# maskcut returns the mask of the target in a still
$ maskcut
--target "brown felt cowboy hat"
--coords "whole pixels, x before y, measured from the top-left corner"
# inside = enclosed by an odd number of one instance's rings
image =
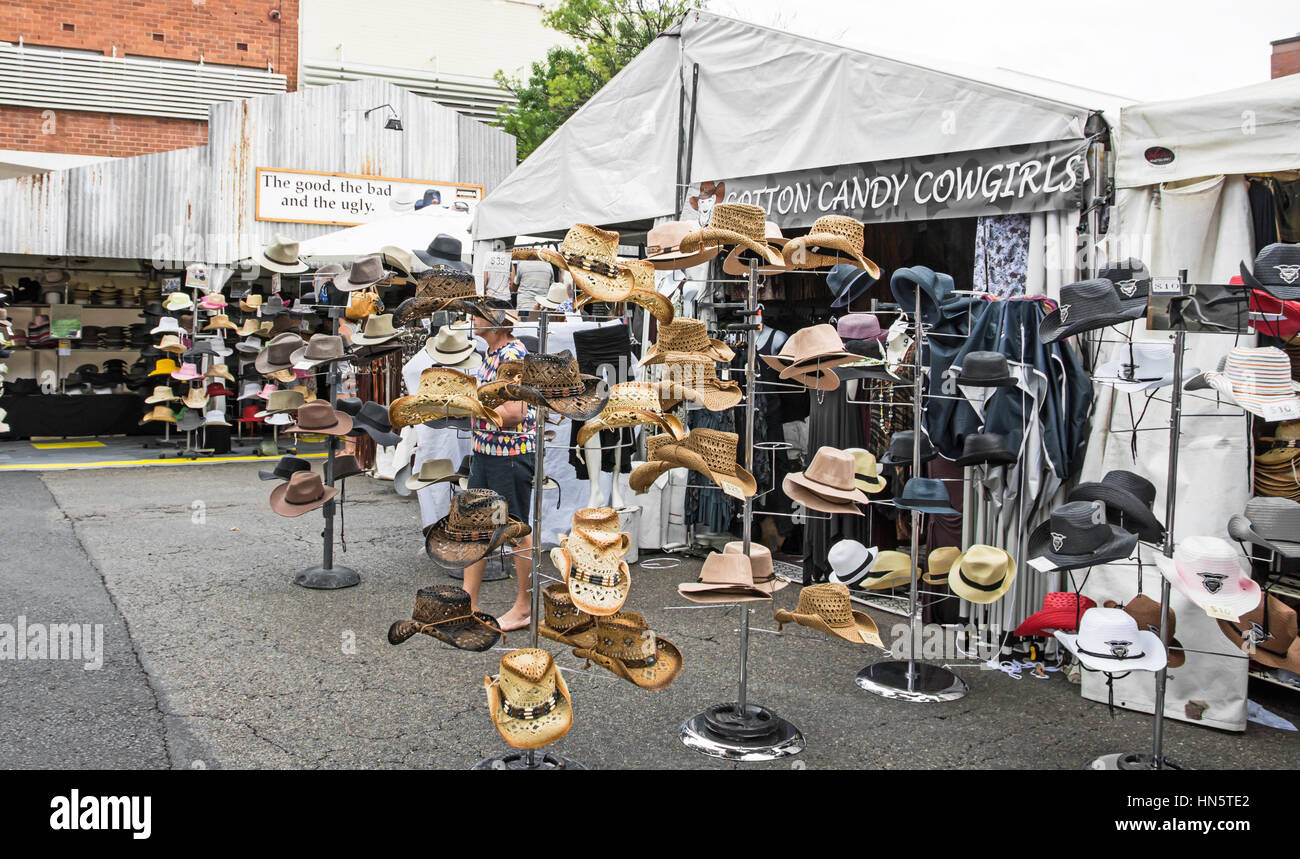
[[[299,471],[290,476],[288,480],[276,486],[270,494],[270,507],[277,514],[288,517],[296,517],[321,507],[338,495],[340,489],[324,485],[320,474],[309,471]]]
[[[583,447],[592,436],[601,431],[644,425],[652,425],[678,439],[684,437],[685,430],[677,416],[665,412],[664,393],[686,395],[687,391],[669,383],[641,382],[622,382],[614,385],[610,390],[609,398],[599,415],[583,424],[578,430],[577,444]]]
[[[470,595],[460,587],[448,585],[436,585],[420,589],[417,593],[411,620],[397,621],[389,628],[388,641],[395,646],[418,634],[426,634],[462,650],[481,652],[493,648],[503,635],[495,618],[485,613],[472,611]]]
[[[422,372],[416,393],[394,400],[389,407],[389,422],[394,431],[410,426],[444,418],[476,417],[500,426],[502,420],[495,410],[484,405],[478,398],[476,377],[448,367],[431,367]]]
[[[558,250],[543,248],[517,250],[511,254],[514,259],[540,259],[570,273],[576,286],[594,300],[616,302],[625,300],[635,284],[632,271],[618,260],[619,233],[603,230],[588,224],[575,224],[566,234]]]
[[[486,406],[495,407],[507,401],[523,401],[535,406],[549,409],[570,418],[586,420],[598,415],[607,400],[607,394],[601,392],[604,386],[601,378],[580,373],[576,358],[568,350],[555,354],[528,354],[520,361],[504,361],[498,369],[498,380],[490,382],[479,388],[479,398]]]
[[[741,246],[772,266],[779,266],[783,264],[780,252],[766,241],[766,211],[757,206],[741,203],[718,203],[713,210],[708,227],[682,237],[679,247],[682,252],[694,252],[703,248]]]
[[[1107,608],[1121,608],[1136,620],[1139,630],[1145,630],[1160,635],[1160,603],[1143,594],[1137,594],[1122,606],[1112,600],[1105,601],[1103,605]],[[1174,637],[1176,632],[1176,615],[1171,607],[1168,614],[1169,646],[1166,648],[1168,667],[1177,668],[1185,664],[1186,654],[1180,642]],[[1226,622],[1220,621],[1220,627],[1224,626]]]
[[[561,739],[571,729],[573,716],[570,692],[550,653],[544,650],[530,648],[516,650],[502,657],[497,677],[484,679],[492,722],[503,740],[514,748],[533,749],[547,746]]]
[[[800,592],[797,606],[794,611],[778,610],[773,614],[780,630],[785,623],[795,623],[833,635],[855,644],[872,644],[880,647],[884,646],[875,622],[865,613],[852,609],[848,586],[838,583],[828,582],[805,586]]]
[[[877,264],[863,256],[864,228],[862,223],[850,217],[838,215],[827,215],[817,219],[807,235],[792,239],[783,247],[784,264],[794,269],[809,269],[845,263],[852,263],[865,270],[874,279],[880,279],[880,270]]]
[[[590,647],[574,649],[574,657],[597,663],[618,676],[646,690],[657,691],[668,687],[681,673],[683,660],[680,650],[671,642],[656,635],[640,615],[631,611],[595,618],[595,641]]]
[[[426,552],[440,568],[458,570],[478,562],[492,552],[508,543],[515,543],[532,532],[529,526],[509,516],[505,499],[495,491],[489,489],[471,488],[455,494],[451,501],[448,514],[425,530]]]
[[[296,420],[294,424],[285,428],[284,432],[291,434],[320,434],[336,436],[347,435],[353,428],[353,418],[344,412],[335,409],[323,399],[303,404],[297,411]]]
[[[757,492],[757,484],[753,475],[736,461],[738,434],[702,427],[693,430],[681,441],[667,437],[658,443],[650,461],[634,469],[629,479],[630,485],[637,494],[644,493],[661,473],[675,467],[685,467],[704,475],[724,489],[743,497],[752,497]]]

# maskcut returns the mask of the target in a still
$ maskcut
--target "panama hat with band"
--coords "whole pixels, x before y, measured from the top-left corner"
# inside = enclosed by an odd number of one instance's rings
[[[324,485],[320,474],[310,471],[300,471],[294,473],[284,482],[276,486],[270,494],[270,507],[276,514],[287,517],[296,517],[321,507],[338,495],[340,489]]]
[[[1087,597],[1071,592],[1052,592],[1044,595],[1042,608],[1030,616],[1017,627],[1013,634],[1019,637],[1047,637],[1055,630],[1075,632],[1084,612],[1096,607],[1096,602]]]
[[[485,384],[478,389],[479,398],[486,406],[494,408],[508,401],[523,401],[531,405],[551,410],[567,417],[584,420],[594,417],[601,411],[607,401],[608,393],[602,393],[603,382],[599,377],[580,373],[577,361],[569,350],[556,354],[528,354],[520,361],[504,361],[497,370],[497,380]]]
[[[452,497],[448,514],[425,529],[426,553],[443,569],[458,570],[472,565],[507,543],[515,543],[532,532],[529,526],[509,516],[505,499],[494,490],[471,488],[457,493]]]
[[[484,678],[491,720],[502,739],[514,748],[535,749],[550,745],[565,736],[572,726],[573,715],[570,692],[549,651],[527,648],[513,651],[502,657],[496,678]]]
[[[683,440],[677,440],[667,435],[653,437],[648,442],[658,438],[652,460],[634,469],[629,478],[629,485],[638,494],[646,492],[661,473],[676,467],[685,467],[707,477],[720,487],[725,485],[733,492],[743,497],[751,497],[757,492],[757,484],[753,475],[736,461],[738,434],[702,427],[691,431]]]
[[[271,242],[263,248],[253,253],[252,259],[256,264],[273,272],[292,274],[307,272],[308,266],[299,259],[299,242],[280,234],[275,234]]]
[[[1077,634],[1058,630],[1052,633],[1080,662],[1086,669],[1111,673],[1134,671],[1158,671],[1167,666],[1166,653],[1159,636],[1138,628],[1135,618],[1120,609],[1099,607],[1091,609],[1082,615]]]
[[[800,592],[795,611],[775,610],[774,618],[778,624],[778,632],[787,623],[794,623],[830,634],[855,644],[872,644],[880,647],[884,646],[875,623],[868,615],[852,608],[848,586],[839,583],[829,582],[805,586]]]
[[[1218,620],[1219,627],[1232,644],[1248,654],[1251,660],[1267,667],[1284,669],[1293,673],[1300,673],[1300,637],[1297,632],[1297,611],[1271,594],[1265,594],[1255,608],[1243,615],[1234,624],[1224,620]]]
[[[1174,587],[1213,617],[1222,619],[1225,614],[1238,618],[1255,608],[1260,599],[1261,589],[1243,565],[1242,557],[1230,543],[1220,538],[1204,536],[1194,536],[1180,540],[1171,559],[1159,553],[1155,557],[1157,566]]]
[[[760,207],[741,203],[719,203],[714,207],[708,226],[683,236],[679,244],[680,251],[691,253],[707,248],[741,246],[772,266],[781,266],[785,265],[779,250],[766,242],[766,230],[767,212]]]
[[[1227,354],[1222,372],[1208,372],[1191,380],[1185,387],[1189,390],[1214,388],[1247,411],[1266,419],[1276,419],[1271,413],[1274,409],[1289,412],[1300,409],[1300,400],[1297,396],[1300,385],[1292,379],[1291,360],[1284,351],[1275,347],[1235,347]]]
[[[671,390],[675,387],[668,383],[638,382],[625,382],[616,384],[610,389],[609,398],[599,415],[583,424],[578,430],[577,444],[583,447],[592,436],[601,431],[644,425],[652,425],[678,439],[684,437],[686,433],[679,419],[673,414],[665,414],[662,393],[665,389]]]
[[[570,273],[576,287],[597,301],[623,301],[634,286],[633,273],[618,260],[619,233],[600,229],[588,224],[576,224],[567,231],[558,249],[540,248],[512,252],[513,259],[540,259]]]
[[[1099,482],[1080,483],[1070,491],[1067,497],[1067,501],[1100,501],[1106,505],[1107,520],[1112,524],[1139,535],[1140,539],[1149,542],[1162,542],[1166,530],[1156,517],[1153,509],[1156,497],[1156,487],[1152,482],[1138,474],[1123,470],[1115,470],[1107,473]]]
[[[690,268],[713,259],[720,253],[721,248],[716,246],[697,250],[693,252],[683,252],[680,248],[681,239],[698,229],[698,225],[683,221],[671,221],[651,228],[647,234],[646,258],[658,270],[677,270]]]
[[[735,244],[725,258],[722,265],[724,273],[735,276],[748,276],[750,260],[755,260],[759,263],[758,274],[780,273],[791,270],[783,261],[777,264],[768,264],[766,256],[760,257],[743,244]],[[783,235],[778,225],[770,220],[765,222],[764,229],[763,244],[767,245],[775,254],[780,255],[783,247],[789,241]]]
[[[856,464],[852,454],[829,446],[823,446],[817,451],[809,465],[804,471],[787,474],[783,480],[782,489],[790,499],[810,509],[824,512],[863,515],[855,505],[869,502],[867,496],[856,484]]]
[[[709,604],[770,600],[775,587],[772,583],[765,587],[754,583],[751,560],[744,555],[713,552],[706,556],[696,581],[678,584],[678,594],[694,603]]]
[[[869,547],[856,540],[843,538],[831,546],[827,553],[827,562],[831,571],[829,577],[829,581],[852,587],[857,586],[868,574],[875,563],[879,553],[877,547]]]
[[[544,617],[537,627],[539,635],[570,647],[590,647],[595,641],[594,617],[575,606],[565,583],[550,583],[543,589],[542,598]]]
[[[1258,497],[1247,500],[1243,514],[1232,515],[1227,526],[1228,534],[1239,541],[1252,543],[1269,549],[1287,558],[1300,557],[1300,504],[1288,498],[1274,497]]]
[[[730,362],[734,357],[734,351],[720,340],[708,336],[706,324],[701,320],[679,317],[668,324],[659,326],[657,341],[649,347],[641,362],[641,366],[668,363],[695,362]]]
[[[1115,289],[1109,280],[1097,278],[1065,285],[1061,287],[1058,307],[1044,315],[1039,323],[1039,340],[1044,344],[1058,342],[1076,334],[1108,327],[1128,320]]]
[[[393,645],[401,644],[416,634],[428,635],[459,649],[480,652],[491,649],[503,636],[496,619],[483,612],[472,611],[470,595],[460,587],[448,585],[436,585],[418,590],[411,619],[394,622],[388,632],[388,642]]]
[[[929,552],[925,562],[927,569],[921,574],[921,579],[928,584],[940,584],[947,585],[948,577],[954,563],[962,554],[960,549],[955,546],[947,546],[933,549]]]
[[[389,422],[393,431],[398,431],[405,427],[445,418],[479,418],[500,426],[502,420],[495,410],[484,405],[478,398],[476,377],[451,368],[433,367],[422,371],[416,393],[394,400],[388,407]]]
[[[574,657],[595,663],[641,688],[651,691],[663,690],[681,674],[683,659],[680,650],[671,642],[656,635],[638,613],[621,611],[609,616],[594,618],[594,642],[589,647],[578,647],[573,652]]]
[[[987,545],[975,544],[966,549],[952,564],[948,578],[948,586],[953,593],[970,602],[978,604],[990,604],[1001,598],[1010,588],[1016,577],[1016,565],[1014,559],[1005,550]]]
[[[843,451],[853,457],[855,486],[860,490],[866,493],[876,493],[882,491],[887,484],[886,478],[879,474],[877,461],[875,456],[867,450],[860,448],[848,448]]]
[[[864,590],[872,591],[885,590],[910,584],[913,576],[913,568],[910,557],[907,553],[894,550],[879,551],[873,564],[866,574],[860,578],[857,587]]]
[[[1159,602],[1143,594],[1138,594],[1122,605],[1112,600],[1104,601],[1103,608],[1119,608],[1132,616],[1137,623],[1139,629],[1148,631],[1160,637],[1161,612]],[[1176,615],[1171,607],[1168,612],[1169,645],[1166,649],[1168,668],[1178,668],[1185,664],[1186,654],[1182,645],[1175,637],[1176,631]]]
[[[453,323],[441,326],[435,335],[426,342],[425,351],[438,365],[455,367],[462,370],[467,363],[481,364],[481,358],[475,350],[475,344],[471,338],[472,326],[468,321]]]
[[[586,552],[581,563],[574,558],[574,550],[582,553],[582,540],[570,537],[565,546],[552,549],[550,555],[551,561],[565,582],[574,605],[580,610],[597,617],[613,614],[622,608],[630,592],[630,569],[620,555],[603,558]]]
[[[864,226],[861,222],[849,217],[840,215],[825,215],[816,220],[807,234],[790,240],[783,249],[785,264],[796,269],[817,268],[845,263],[851,263],[866,271],[872,278],[879,279],[881,273],[878,265],[863,255]]]
[[[1072,501],[1058,507],[1052,511],[1048,520],[1041,523],[1031,532],[1027,546],[1029,558],[1045,558],[1058,569],[1067,570],[1103,564],[1129,557],[1138,542],[1138,536],[1107,522],[1105,504],[1095,501]]]
[[[723,381],[718,379],[714,362],[685,361],[687,362],[666,362],[661,365],[660,379],[679,386],[690,394],[688,398],[700,404],[710,411],[724,411],[738,405],[743,398],[743,393],[738,382],[733,380]]]

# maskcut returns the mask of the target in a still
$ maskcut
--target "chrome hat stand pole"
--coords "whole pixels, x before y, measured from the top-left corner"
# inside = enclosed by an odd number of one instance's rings
[[[748,655],[750,624],[748,604],[740,603],[738,694],[737,701],[717,704],[683,722],[679,730],[679,739],[687,747],[707,756],[749,762],[772,760],[799,754],[805,747],[803,736],[795,726],[769,709],[748,701]],[[756,332],[759,327],[757,301],[758,261],[752,258],[749,263],[748,292],[745,314],[748,322],[741,327],[746,331],[746,377],[745,410],[746,430],[745,467],[753,473],[756,385]],[[751,548],[753,512],[753,496],[743,499],[743,551],[747,558]]]
[[[943,667],[917,661],[919,622],[917,603],[919,547],[922,514],[916,510],[911,510],[911,585],[908,604],[909,640],[906,659],[884,661],[869,665],[859,671],[855,678],[856,685],[869,692],[890,699],[922,703],[954,701],[964,697],[969,690],[968,684],[953,672]],[[921,315],[921,289],[918,281],[916,285],[916,305],[915,314],[916,330],[914,376],[914,432],[912,466],[913,478],[919,476],[921,460],[920,446],[922,429],[924,327]]]

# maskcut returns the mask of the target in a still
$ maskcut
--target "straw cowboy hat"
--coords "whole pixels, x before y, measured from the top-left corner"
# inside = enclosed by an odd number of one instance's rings
[[[567,585],[560,583],[551,583],[542,591],[544,618],[538,625],[539,635],[570,647],[591,647],[595,642],[595,630],[594,617],[576,607],[569,593]]]
[[[1102,604],[1107,608],[1120,608],[1134,618],[1140,630],[1146,630],[1160,637],[1160,603],[1143,594],[1138,594],[1122,605],[1112,600],[1107,600]],[[1174,637],[1176,632],[1176,615],[1171,607],[1168,613],[1168,623],[1170,642],[1167,651],[1167,662],[1169,668],[1178,668],[1185,664],[1186,654],[1180,642]]]
[[[647,351],[639,365],[644,366],[667,363],[694,362],[700,363],[729,362],[734,358],[734,352],[720,340],[708,336],[706,325],[701,319],[677,318],[670,323],[659,327],[657,340]]]
[[[706,476],[719,486],[727,486],[744,497],[751,497],[758,491],[754,476],[736,461],[738,434],[706,428],[696,428],[680,441],[666,435],[655,436],[646,443],[656,442],[650,455],[650,461],[634,469],[629,478],[629,486],[639,494],[646,492],[659,475],[673,467],[685,467]]]
[[[263,295],[256,293],[251,293],[238,301],[239,308],[247,313],[256,313],[261,306],[263,301]]]
[[[426,552],[439,567],[451,570],[459,570],[474,564],[507,543],[513,544],[532,533],[529,526],[509,516],[505,499],[493,490],[470,488],[457,493],[452,497],[448,514],[425,530]]]
[[[153,389],[153,394],[144,400],[145,403],[151,405],[169,402],[180,401],[181,397],[177,396],[169,386],[158,386]]]
[[[501,420],[495,410],[484,405],[478,398],[476,377],[451,368],[431,367],[422,372],[416,393],[393,400],[388,409],[390,425],[394,431],[410,426],[442,418],[476,417],[500,426]]]
[[[646,690],[657,691],[668,687],[681,673],[683,660],[680,650],[671,642],[656,635],[641,616],[633,612],[619,612],[613,615],[595,618],[595,642],[589,647],[577,647],[573,653],[574,657],[596,663],[620,677]]]
[[[880,647],[884,646],[875,623],[867,614],[852,609],[848,587],[840,583],[829,582],[805,586],[800,593],[795,611],[775,610],[774,617],[780,631],[784,624],[792,622],[830,634],[856,644],[872,644]]]
[[[496,307],[501,303],[478,294],[476,281],[470,272],[439,267],[424,275],[418,280],[415,296],[400,303],[394,312],[394,325],[402,326],[444,310],[460,312],[469,312],[481,303]]]
[[[754,582],[751,561],[744,555],[712,552],[706,557],[696,581],[678,584],[678,594],[691,601],[703,604],[713,604],[770,600],[775,587],[770,584],[765,587]]]
[[[252,260],[258,265],[271,271],[286,274],[302,273],[308,270],[308,266],[299,259],[299,242],[279,234],[275,234],[271,242],[263,248],[253,253]]]
[[[1287,558],[1300,557],[1300,503],[1288,498],[1272,497],[1258,497],[1247,500],[1243,514],[1235,514],[1230,518],[1227,528],[1229,535],[1239,541],[1252,543],[1269,549]]]
[[[1005,550],[986,545],[976,544],[966,549],[952,564],[948,578],[948,584],[951,591],[969,602],[980,604],[987,604],[997,601],[1009,590],[1015,579],[1016,571],[1015,561]]]
[[[270,494],[270,508],[279,515],[289,517],[296,517],[321,507],[338,495],[340,489],[324,485],[320,474],[309,471],[301,471],[293,474],[284,482],[276,486]]]
[[[630,591],[630,569],[623,559],[628,543],[624,540],[622,551],[614,554],[601,554],[580,536],[568,535],[564,545],[551,550],[550,556],[552,563],[565,581],[574,605],[581,610],[594,616],[607,616],[621,609]],[[625,538],[629,535],[618,535]]]
[[[484,679],[491,719],[502,739],[513,747],[521,749],[537,749],[551,744],[562,738],[571,729],[573,716],[570,692],[550,653],[544,650],[528,648],[516,650],[502,657],[497,677]]]
[[[807,235],[792,239],[783,247],[784,264],[794,269],[810,269],[850,262],[865,270],[873,278],[880,279],[880,270],[877,264],[863,256],[864,228],[862,223],[850,217],[838,215],[826,215],[817,219]]]
[[[722,264],[724,273],[735,276],[745,276],[749,274],[749,262],[757,256],[744,245],[739,244],[732,247]],[[789,241],[783,235],[778,225],[771,221],[765,221],[763,243],[770,247],[776,254],[780,254],[784,245]],[[787,265],[764,265],[766,258],[756,260],[759,262],[758,274],[778,273],[790,270]]]
[[[1284,351],[1275,347],[1235,347],[1227,354],[1222,372],[1208,372],[1191,380],[1185,387],[1189,390],[1214,388],[1252,414],[1273,420],[1267,410],[1280,408],[1289,409],[1300,409],[1300,400],[1296,395],[1300,385],[1292,379],[1291,360]]]
[[[584,446],[591,437],[601,431],[650,424],[678,439],[685,437],[685,430],[677,416],[665,413],[663,391],[685,391],[668,383],[640,382],[624,382],[614,385],[610,390],[609,398],[599,415],[583,424],[579,429],[576,440],[579,446]]]
[[[202,385],[196,387],[192,387],[188,390],[183,402],[187,408],[199,410],[205,408],[209,401],[209,396]]]
[[[705,248],[741,246],[772,266],[782,266],[783,262],[780,252],[766,241],[766,211],[760,207],[741,203],[718,203],[714,208],[708,226],[682,237],[678,246],[682,252],[693,253]]]
[[[790,585],[788,581],[776,577],[771,551],[764,545],[750,541],[748,554],[751,570],[751,579],[754,585],[770,593],[781,590]],[[723,555],[745,555],[744,542],[739,540],[726,543],[723,549]]]
[[[654,270],[652,262],[645,260],[632,260],[623,264],[632,275],[633,286],[623,300],[643,307],[651,313],[661,325],[665,325],[673,321],[675,312],[671,303],[666,296],[660,294],[655,287]],[[575,297],[574,306],[575,310],[580,310],[588,304],[600,301],[589,293],[581,292]]]
[[[683,252],[680,247],[681,239],[698,229],[698,225],[683,221],[671,221],[652,228],[647,233],[646,259],[658,270],[678,270],[690,268],[713,259],[720,253],[721,247],[715,246],[691,252]]]
[[[180,354],[185,352],[186,348],[180,341],[177,335],[167,334],[162,337],[157,347],[159,350],[175,354]]]
[[[1077,634],[1056,629],[1053,634],[1080,662],[1085,668],[1110,673],[1133,671],[1158,671],[1167,665],[1166,653],[1158,635],[1139,628],[1133,616],[1117,608],[1096,607],[1082,614]]]
[[[823,446],[817,451],[807,469],[802,472],[794,472],[785,476],[782,486],[783,490],[790,499],[810,509],[822,512],[864,515],[855,505],[869,502],[867,496],[856,484],[856,463],[852,454],[829,446]]]
[[[512,252],[513,259],[540,259],[570,273],[576,286],[594,300],[616,302],[625,300],[635,284],[631,270],[618,261],[619,233],[603,230],[587,224],[575,224],[566,234],[557,251],[547,248],[525,249]]]
[[[438,585],[419,589],[411,620],[397,621],[388,630],[388,642],[397,645],[420,633],[436,638],[459,649],[478,652],[489,650],[501,639],[502,634],[495,618],[485,613],[471,611],[471,599],[468,593],[460,587],[448,585]]]
[[[770,367],[778,371],[781,379],[789,379],[817,370],[827,369],[859,360],[859,356],[844,349],[844,345],[835,327],[828,324],[819,324],[800,329],[788,338],[777,355],[762,355],[758,356]]]
[[[1255,608],[1260,601],[1261,587],[1252,578],[1243,564],[1242,557],[1230,543],[1219,538],[1204,536],[1192,536],[1179,542],[1171,559],[1159,553],[1155,555],[1157,567],[1176,589],[1212,616],[1221,618],[1224,613],[1239,617]]]
[[[744,395],[739,383],[733,380],[723,381],[718,379],[714,363],[693,361],[667,362],[661,365],[661,379],[680,387],[691,400],[700,404],[710,411],[725,411],[739,404]]]
[[[1251,660],[1267,667],[1283,669],[1300,674],[1300,637],[1297,633],[1297,611],[1272,595],[1266,595],[1255,608],[1240,617],[1236,624],[1220,619],[1217,624],[1232,643],[1250,656]]]
[[[479,387],[479,398],[486,406],[495,407],[505,402],[521,400],[535,406],[552,410],[570,418],[586,420],[595,416],[602,410],[608,395],[601,392],[602,380],[595,376],[580,373],[576,359],[569,350],[556,354],[528,354],[520,361],[504,361],[498,369],[498,379]]]
[[[1270,435],[1261,436],[1255,447],[1256,451],[1255,460],[1257,467],[1285,465],[1300,456],[1300,420],[1291,420],[1279,423]]]
[[[212,316],[202,330],[236,330],[237,326],[231,322],[228,316],[224,314],[217,314]]]

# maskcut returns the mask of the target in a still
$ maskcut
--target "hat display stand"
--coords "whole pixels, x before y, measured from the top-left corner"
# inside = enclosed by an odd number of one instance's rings
[[[890,699],[919,703],[932,703],[958,700],[968,693],[969,685],[949,669],[915,660],[915,653],[919,651],[920,621],[917,603],[919,544],[921,529],[920,511],[911,510],[911,541],[910,545],[911,581],[908,603],[909,638],[911,643],[906,660],[892,660],[874,663],[860,670],[855,677],[856,685],[868,692]],[[915,286],[915,308],[916,339],[913,387],[913,423],[915,428],[912,458],[914,466],[921,463],[922,409],[924,397],[922,359],[925,339],[921,288],[919,282]]]
[[[542,616],[541,596],[542,592],[542,570],[541,549],[543,488],[546,479],[544,462],[547,409],[543,406],[535,406],[536,413],[535,430],[535,456],[532,509],[531,588],[531,603],[529,629],[529,648],[539,648],[539,623]],[[585,770],[581,763],[557,753],[536,749],[512,750],[483,760],[473,766],[472,770]],[[542,314],[538,319],[538,335],[539,352],[545,355],[547,347],[549,314]]]
[[[331,499],[322,506],[324,522],[322,564],[299,571],[293,579],[294,584],[307,588],[328,590],[345,588],[357,585],[361,579],[359,573],[348,567],[334,564],[334,520],[336,512],[336,499]],[[334,487],[335,461],[340,439],[336,435],[328,435],[327,457],[324,466],[324,480],[327,487]],[[337,361],[329,364],[326,376],[328,401],[333,406],[341,377]],[[329,306],[329,316],[333,323],[332,329],[337,335],[339,318],[345,311],[345,307]]]
[[[798,728],[769,709],[748,700],[748,655],[750,628],[750,607],[740,603],[738,686],[737,701],[716,704],[683,722],[679,729],[679,740],[687,747],[707,756],[742,761],[766,761],[791,756],[804,751],[805,741]],[[746,429],[745,468],[752,473],[753,466],[756,395],[756,332],[761,326],[757,298],[758,260],[750,259],[749,266],[747,299],[743,313],[749,321],[732,329],[745,331],[746,345],[745,413]],[[753,519],[753,496],[748,496],[743,500],[742,527],[742,553],[748,557],[751,547]]]

